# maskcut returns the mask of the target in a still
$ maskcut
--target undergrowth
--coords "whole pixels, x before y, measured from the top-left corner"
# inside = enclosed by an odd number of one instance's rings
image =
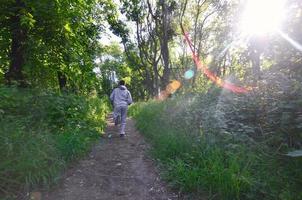
[[[41,186],[46,187],[58,180],[61,171],[69,162],[85,154],[89,149],[91,145],[102,133],[105,126],[105,116],[108,111],[108,100],[104,98],[78,96],[73,94],[58,94],[51,92],[41,92],[29,89],[6,88],[2,87],[0,90],[0,188],[0,198],[14,199],[19,197],[25,192],[31,191],[36,188]]]
[[[302,199],[302,180],[301,159],[288,157],[260,142],[250,142],[243,134],[239,135],[231,132],[226,132],[226,127],[221,122],[219,106],[220,97],[213,90],[211,94],[197,95],[189,95],[185,97],[179,97],[161,102],[150,101],[146,103],[138,103],[132,106],[129,112],[136,120],[136,124],[141,133],[150,141],[153,147],[151,151],[152,155],[158,160],[163,172],[163,175],[169,183],[173,186],[186,193],[203,194],[207,194],[209,199],[265,199],[273,200],[277,199],[288,200],[297,200]]]

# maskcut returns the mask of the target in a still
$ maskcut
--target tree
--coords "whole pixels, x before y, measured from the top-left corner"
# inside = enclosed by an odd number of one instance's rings
[[[6,81],[10,84],[14,81],[18,81],[21,86],[25,85],[23,72],[22,71],[23,66],[25,62],[25,47],[27,38],[28,30],[33,24],[34,20],[32,19],[32,15],[27,11],[25,6],[25,2],[21,0],[16,0],[14,1],[8,1],[4,2],[7,7],[2,10],[6,10],[1,16],[2,20],[1,21],[2,23],[9,26],[5,28],[10,31],[11,39],[10,55],[9,56],[11,61],[8,70],[5,74]],[[5,18],[3,15],[6,15]]]
[[[83,93],[88,92],[97,87],[96,75],[93,73],[94,63],[98,47],[98,39],[103,30],[103,25],[104,21],[110,21],[112,23],[118,24],[115,16],[116,8],[111,0],[105,0],[100,2],[95,0],[57,1],[47,0],[43,1],[23,0],[18,0],[12,1],[7,0],[2,1],[0,17],[1,28],[0,35],[0,66],[1,72],[5,74],[6,83],[10,84],[14,82],[21,86],[44,87],[65,90],[70,90]]]

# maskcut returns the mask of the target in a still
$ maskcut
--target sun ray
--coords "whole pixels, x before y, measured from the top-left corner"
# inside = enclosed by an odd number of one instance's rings
[[[294,47],[298,50],[302,52],[302,45],[296,41],[291,38],[286,34],[281,31],[278,31],[279,34],[286,40]]]

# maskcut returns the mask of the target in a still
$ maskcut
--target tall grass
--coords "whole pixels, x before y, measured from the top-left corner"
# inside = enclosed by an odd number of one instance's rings
[[[295,200],[302,199],[301,186],[301,159],[294,160],[281,156],[270,154],[263,148],[254,147],[245,143],[241,143],[234,139],[230,139],[230,136],[222,137],[217,133],[219,125],[215,124],[215,120],[209,116],[204,116],[206,113],[213,116],[216,113],[208,111],[213,103],[214,106],[217,102],[215,98],[204,97],[198,105],[200,108],[193,110],[194,105],[187,99],[184,107],[181,102],[185,99],[179,98],[162,102],[157,102],[139,103],[131,107],[129,112],[136,120],[136,124],[141,133],[150,141],[153,147],[151,151],[152,155],[158,160],[163,171],[164,177],[175,187],[184,192],[198,194],[203,193],[207,193],[210,199],[274,199]],[[195,111],[203,108],[202,112]]]
[[[0,198],[8,197],[13,198],[17,198],[22,192],[31,190],[41,186],[47,186],[56,181],[59,177],[60,173],[67,163],[86,153],[90,146],[101,134],[105,126],[105,116],[108,111],[107,100],[101,100],[95,97],[82,97],[70,94],[61,95],[50,92],[41,92],[28,89],[4,88],[0,88],[0,194]]]

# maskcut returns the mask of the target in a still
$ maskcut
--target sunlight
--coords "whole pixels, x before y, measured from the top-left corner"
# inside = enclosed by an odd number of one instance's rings
[[[97,58],[94,60],[95,64],[100,64],[101,60],[100,58]]]
[[[287,41],[294,47],[298,50],[302,52],[302,45],[290,37],[286,34],[281,31],[279,31],[279,34]]]
[[[246,36],[255,35],[262,35],[276,32],[280,27],[285,14],[284,5],[286,0],[247,0],[247,3],[245,9],[241,18],[240,27],[242,34]]]

